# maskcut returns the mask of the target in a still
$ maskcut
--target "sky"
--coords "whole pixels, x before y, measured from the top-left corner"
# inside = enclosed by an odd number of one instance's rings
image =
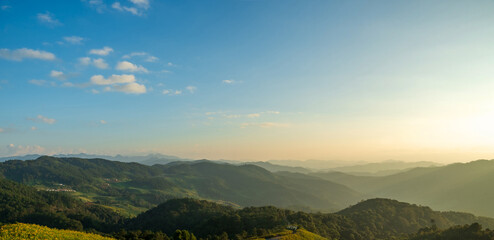
[[[386,160],[455,162],[494,158],[494,13],[494,1],[419,1],[233,0],[110,0],[35,1],[0,0],[0,156],[67,153],[128,154],[160,153],[198,159],[260,160],[281,159],[306,160],[381,161]]]

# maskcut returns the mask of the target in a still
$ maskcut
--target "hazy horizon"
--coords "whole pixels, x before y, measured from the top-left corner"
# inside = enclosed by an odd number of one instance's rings
[[[402,161],[466,162],[494,158],[494,103],[490,95],[494,88],[492,63],[494,59],[494,2],[490,1],[292,1],[271,0],[267,1],[174,1],[140,0],[104,1],[17,1],[3,0],[0,6],[0,156],[36,154],[81,153],[133,155],[152,152],[194,159],[263,160],[283,159],[304,160],[309,159],[377,162],[391,159]]]

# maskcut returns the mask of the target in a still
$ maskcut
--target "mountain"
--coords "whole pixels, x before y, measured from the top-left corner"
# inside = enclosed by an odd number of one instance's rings
[[[413,168],[422,167],[431,167],[440,166],[438,163],[425,161],[415,162],[411,162],[395,161],[391,160],[389,161],[363,164],[359,165],[347,166],[332,168],[331,171],[334,171],[348,173],[353,175],[357,175],[382,176],[394,174],[405,170],[409,170]]]
[[[309,169],[318,171],[321,170],[327,170],[339,167],[348,166],[350,166],[362,164],[366,164],[366,162],[362,161],[352,161],[330,160],[270,160],[266,162],[278,165],[294,167],[301,167]]]
[[[290,226],[295,226],[330,239],[395,239],[407,237],[421,229],[432,226],[431,219],[434,219],[436,226],[440,228],[445,228],[478,222],[487,227],[494,227],[494,219],[488,218],[479,218],[469,214],[450,212],[440,212],[434,211],[429,208],[387,199],[372,199],[362,202],[336,213],[330,214],[297,212],[273,207],[249,207],[241,209],[236,209],[226,206],[202,200],[188,199],[172,199],[129,220],[125,225],[126,229],[162,231],[168,235],[176,229],[185,229],[192,232],[199,237],[217,236],[226,233],[230,239],[256,237],[276,234]]]
[[[163,164],[175,161],[192,161],[192,159],[181,158],[176,156],[159,154],[151,154],[140,156],[126,156],[118,154],[114,156],[106,155],[89,154],[83,153],[77,154],[56,154],[52,157],[65,158],[76,158],[93,159],[97,158],[110,160],[124,162],[138,162],[146,165]],[[18,156],[0,157],[0,163],[8,160],[34,160],[45,155],[33,154],[29,154],[31,155]]]
[[[29,185],[35,185],[44,189],[58,188],[62,185],[66,188],[76,191],[74,194],[93,202],[111,206],[134,215],[171,198],[184,197],[191,197],[228,202],[242,206],[255,206],[272,205],[281,207],[300,206],[309,206],[314,209],[328,212],[340,209],[358,201],[362,198],[357,192],[345,186],[316,177],[308,176],[303,178],[273,173],[255,165],[243,165],[239,166],[223,163],[218,163],[205,160],[189,162],[173,162],[166,165],[160,165],[148,166],[136,163],[128,163],[98,159],[62,158],[44,156],[34,160],[25,161],[13,160],[0,163],[0,174],[9,179]]]
[[[494,160],[479,160],[467,163],[457,163],[439,167],[417,168],[404,172],[392,175],[380,177],[358,176],[342,173],[335,172],[323,173],[313,173],[312,175],[332,181],[337,182],[350,187],[368,196],[375,196],[392,198],[404,201],[427,205],[440,210],[454,210],[474,213],[480,215],[494,217],[494,208],[492,208],[492,202],[494,202],[494,190],[491,183],[494,182]]]
[[[311,170],[306,168],[300,167],[295,167],[279,165],[270,163],[271,162],[264,162],[258,161],[260,162],[246,162],[241,164],[246,165],[255,165],[263,168],[271,172],[280,172],[282,171],[300,173],[309,173],[313,171]]]

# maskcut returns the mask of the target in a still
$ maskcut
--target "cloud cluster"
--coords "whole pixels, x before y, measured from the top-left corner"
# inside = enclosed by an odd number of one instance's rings
[[[53,53],[52,53],[44,51],[36,50],[26,48],[22,48],[20,49],[13,50],[5,49],[0,49],[0,58],[16,61],[21,61],[24,59],[31,59],[48,60],[48,61],[57,59]]]
[[[39,22],[48,26],[53,27],[63,25],[59,20],[55,19],[55,17],[52,13],[48,12],[44,13],[39,13],[37,14],[37,18]]]
[[[127,74],[119,75],[115,75],[115,74],[105,79],[102,75],[95,75],[90,78],[90,83],[94,85],[105,86],[104,91],[114,91],[127,93],[132,94],[139,94],[146,93],[146,88],[144,85],[137,83],[134,75],[125,75]],[[97,92],[92,93],[100,93],[96,90]]]
[[[59,80],[63,81],[67,79],[67,75],[60,71],[53,70],[50,72],[50,76]]]
[[[145,62],[155,62],[159,60],[160,59],[146,52],[132,52],[132,53],[125,55],[121,58],[128,59],[129,59],[136,56],[143,57]]]
[[[166,89],[162,91],[162,94],[167,95],[181,95],[182,93],[182,91],[180,90],[174,90]]]
[[[91,54],[103,56],[107,56],[109,54],[114,51],[111,47],[105,46],[104,48],[100,49],[93,49],[89,51],[89,54]]]
[[[106,69],[108,68],[108,64],[106,63],[104,59],[100,58],[94,59],[89,58],[91,57],[81,57],[83,58],[79,58],[79,63],[82,65],[88,66],[91,65],[97,68],[102,69]]]
[[[142,16],[144,13],[149,7],[149,0],[130,0],[130,2],[134,5],[130,6],[125,6],[123,5],[119,2],[115,2],[111,5],[113,9],[115,9],[122,12],[128,12],[134,15],[138,16]]]
[[[121,71],[136,72],[141,72],[146,73],[150,72],[147,69],[140,65],[137,65],[127,61],[122,61],[117,63],[116,69]]]
[[[82,43],[85,39],[81,37],[77,36],[67,36],[63,38],[65,42],[76,45],[78,45],[82,44]]]

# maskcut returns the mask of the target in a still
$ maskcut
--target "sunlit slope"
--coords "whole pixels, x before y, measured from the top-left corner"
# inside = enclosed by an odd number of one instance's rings
[[[494,160],[480,160],[475,162],[453,164],[441,167],[419,168],[413,169],[409,171],[397,174],[383,177],[362,177],[339,173],[322,173],[314,174],[319,177],[346,185],[369,196],[387,197],[397,199],[403,201],[426,205],[439,210],[450,210],[470,212],[482,216],[494,217],[494,208],[491,206],[494,201],[494,188],[491,186],[494,181]]]
[[[45,239],[72,240],[112,240],[113,238],[104,237],[99,235],[68,230],[60,230],[41,226],[33,224],[16,223],[18,224],[13,224],[5,225],[0,228],[0,239],[5,240],[23,240],[34,239],[38,240]]]
[[[313,233],[303,229],[299,229],[294,232],[290,230],[288,230],[281,232],[259,237],[251,238],[248,240],[328,240],[328,238],[325,238]]]
[[[305,206],[324,211],[339,210],[362,199],[360,194],[353,190],[343,185],[319,178],[311,177],[297,178],[275,174],[257,166],[249,165],[238,166],[229,164],[221,164],[208,161],[176,162],[165,165],[148,166],[135,163],[125,163],[100,159],[61,158],[49,157],[41,157],[36,160],[26,161],[8,161],[0,164],[0,173],[6,177],[15,181],[30,185],[35,185],[47,188],[62,184],[68,188],[75,190],[77,195],[83,197],[87,200],[104,204],[129,211],[149,209],[171,198],[184,197],[190,197],[231,202],[243,206],[257,206],[272,205],[280,207],[299,206]]]

